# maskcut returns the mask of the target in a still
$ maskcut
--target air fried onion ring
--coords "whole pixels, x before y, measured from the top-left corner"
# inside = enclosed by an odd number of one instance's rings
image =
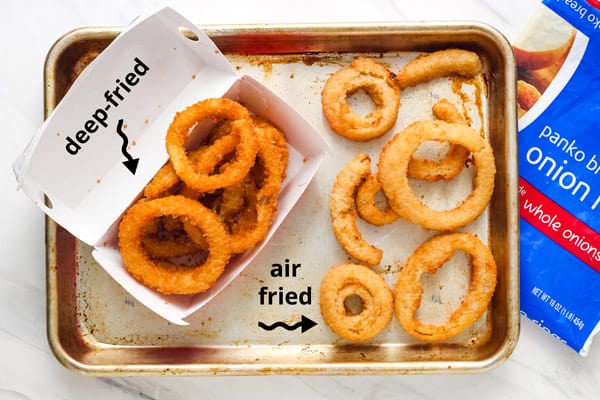
[[[392,223],[400,217],[388,204],[384,209],[379,208],[376,204],[375,196],[381,191],[381,186],[375,174],[369,174],[363,182],[358,187],[356,195],[356,208],[359,216],[364,220],[374,225],[380,226]]]
[[[444,98],[442,98],[432,107],[432,111],[435,117],[446,122],[460,124],[465,125],[469,125],[465,118],[460,112],[456,106],[448,100]]]
[[[464,226],[479,216],[486,208],[491,198],[494,188],[494,180],[496,171],[494,155],[490,144],[472,128],[463,125],[451,124],[441,121],[419,121],[411,124],[385,144],[381,152],[378,165],[378,178],[391,207],[402,217],[413,223],[421,225],[424,229],[443,230],[451,230]],[[426,140],[443,141],[460,145],[466,148],[471,152],[477,173],[474,179],[474,188],[470,196],[453,209],[442,211],[432,209],[416,198],[409,184],[408,171],[409,160],[416,149]]]
[[[129,208],[124,215],[119,227],[119,246],[124,266],[132,276],[145,285],[165,294],[193,294],[205,291],[218,279],[230,258],[230,250],[228,244],[228,236],[223,225],[216,215],[197,201],[181,196],[167,196],[156,199],[139,201]],[[167,216],[187,221],[201,229],[208,244],[208,255],[205,261],[201,264],[193,266],[183,266],[164,260],[157,260],[151,257],[143,247],[143,238],[147,225],[153,220],[163,216]]]
[[[326,323],[336,334],[350,341],[358,342],[370,339],[386,327],[391,321],[393,313],[393,298],[390,289],[384,279],[375,272],[365,266],[347,263],[336,266],[330,269],[322,281],[320,289],[320,309]],[[352,296],[358,296],[362,304],[360,312],[355,314],[349,312],[345,302]]]
[[[365,241],[356,224],[357,212],[355,208],[354,191],[370,173],[370,159],[368,155],[364,154],[359,154],[337,174],[329,198],[329,204],[334,233],[338,241],[347,253],[356,259],[373,266],[379,264],[381,260],[383,252],[379,249]]]
[[[417,338],[428,341],[444,340],[454,336],[469,326],[479,318],[487,308],[495,289],[497,277],[497,270],[495,261],[489,248],[476,235],[465,233],[448,233],[433,237],[421,245],[407,260],[399,274],[394,293],[394,307],[396,316],[399,322],[408,333]],[[424,273],[432,274],[446,262],[450,259],[454,252],[461,250],[472,256],[472,276],[469,290],[461,304],[450,316],[448,321],[442,325],[432,325],[423,323],[415,319],[415,313],[419,307],[423,291],[423,287],[420,280]]]
[[[340,69],[330,76],[322,90],[322,106],[324,114],[331,128],[338,134],[352,140],[359,141],[367,141],[383,135],[395,124],[400,102],[400,92],[390,72],[381,64],[371,58],[358,57],[347,67]],[[365,90],[378,107],[366,116],[355,113],[347,102],[347,97],[360,89]]]
[[[482,65],[477,53],[460,49],[446,49],[419,56],[408,63],[405,67],[400,70],[396,76],[396,81],[401,90],[403,89],[433,80],[435,78],[453,75],[458,75],[469,77],[478,75],[482,70]]]
[[[448,151],[444,158],[438,161],[420,158],[413,156],[409,164],[408,174],[411,177],[428,181],[435,181],[441,179],[449,180],[453,178],[461,172],[469,156],[470,152],[465,148],[459,145],[454,144],[450,144]],[[441,99],[432,108],[433,114],[440,120],[450,123],[468,125],[467,121],[455,106],[446,99]]]
[[[462,170],[470,154],[468,150],[461,146],[451,144],[447,155],[439,161],[418,158],[413,156],[410,161],[408,173],[412,177],[429,181],[434,181],[438,179],[451,179]],[[399,215],[388,205],[382,209],[376,205],[375,197],[381,189],[381,185],[374,174],[370,174],[359,186],[356,195],[356,208],[359,216],[365,221],[378,226],[389,224],[398,219]],[[439,119],[451,123],[467,125],[466,120],[455,106],[446,99],[442,99],[433,106],[433,114]]]

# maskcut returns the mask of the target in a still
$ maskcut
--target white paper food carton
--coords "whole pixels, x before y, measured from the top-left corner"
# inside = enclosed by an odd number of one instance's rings
[[[229,63],[216,46],[202,31],[171,8],[165,8],[145,18],[137,20],[126,30],[93,62],[86,68],[13,166],[21,189],[49,216],[83,242],[94,247],[93,256],[122,287],[157,314],[176,324],[187,324],[183,319],[204,305],[236,277],[265,245],[309,184],[326,152],[326,143],[303,118],[278,97],[260,83],[248,76],[238,77]],[[120,217],[168,158],[165,147],[165,134],[176,112],[204,98],[226,97],[239,101],[255,114],[267,118],[285,133],[290,154],[287,176],[279,200],[278,212],[267,238],[253,249],[233,259],[215,285],[207,292],[191,296],[163,295],[140,284],[123,267],[118,247],[117,230]]]

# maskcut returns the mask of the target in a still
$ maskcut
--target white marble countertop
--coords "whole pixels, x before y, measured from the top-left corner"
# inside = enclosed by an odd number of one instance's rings
[[[53,1],[24,1],[10,0],[0,5],[1,52],[3,61],[0,65],[0,113],[5,144],[0,147],[0,177],[4,190],[0,203],[4,211],[0,231],[1,255],[0,264],[0,399],[129,399],[254,398],[269,399],[278,397],[324,399],[375,398],[522,399],[600,399],[600,343],[585,358],[558,342],[527,320],[522,320],[520,340],[512,356],[495,370],[475,375],[418,376],[314,376],[138,378],[89,378],[72,373],[59,364],[49,348],[46,336],[46,305],[43,214],[21,193],[16,191],[11,165],[42,121],[42,74],[44,58],[52,43],[65,32],[83,26],[104,26],[127,25],[133,18],[168,2],[162,0],[98,1],[69,0]],[[274,0],[200,2],[190,0],[172,2],[173,6],[199,24],[222,23],[397,21],[407,19],[477,19],[493,24],[511,38],[528,11],[533,0],[513,0],[497,4],[493,1],[444,1],[356,0],[287,2]],[[502,19],[502,9],[518,10],[514,19]]]

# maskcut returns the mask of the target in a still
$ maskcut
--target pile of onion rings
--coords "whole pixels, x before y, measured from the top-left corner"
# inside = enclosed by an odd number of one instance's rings
[[[380,155],[377,174],[371,173],[370,158],[367,154],[358,154],[337,175],[330,194],[330,210],[334,234],[340,244],[350,256],[370,266],[378,265],[384,252],[364,239],[356,224],[357,214],[376,225],[388,224],[400,217],[429,229],[438,230],[452,230],[464,226],[479,216],[489,204],[494,188],[495,164],[492,149],[488,142],[464,122],[451,123],[440,121],[416,121],[385,144]],[[408,333],[422,340],[444,340],[457,334],[478,319],[488,306],[495,289],[496,279],[496,265],[490,250],[474,235],[463,233],[446,233],[429,240],[410,257],[401,271],[396,285],[394,301],[397,318]],[[408,180],[408,168],[413,153],[424,140],[447,141],[456,144],[469,151],[477,171],[474,190],[468,198],[452,210],[440,211],[431,209],[414,196]],[[447,323],[439,326],[423,324],[416,319],[414,315],[420,304],[422,290],[420,279],[423,272],[434,273],[457,250],[465,251],[473,257],[473,276],[470,288],[460,307],[452,313]],[[361,314],[349,316],[343,313],[342,300],[352,294],[350,289],[343,291],[340,287],[365,284],[366,277],[357,271],[352,272],[346,267],[348,274],[339,276],[341,272],[326,276],[321,289],[321,309],[325,320],[332,330],[342,337],[354,341],[367,340],[379,331],[364,333],[356,327],[365,316]],[[390,203],[383,211],[375,205],[374,195],[381,189]],[[438,111],[437,115],[450,120],[457,120]],[[350,331],[349,324],[354,327],[354,331]]]
[[[251,115],[245,107],[233,100],[220,98],[203,100],[176,114],[166,134],[166,144],[169,160],[146,186],[141,197],[124,214],[119,226],[119,247],[124,267],[141,283],[164,294],[194,294],[208,290],[220,276],[233,256],[245,252],[255,246],[267,236],[278,207],[277,202],[286,173],[288,158],[287,143],[282,132],[266,120]],[[211,131],[195,146],[191,146],[195,126],[203,126]]]
[[[494,294],[497,277],[496,264],[490,248],[473,234],[446,232],[464,227],[479,217],[489,205],[494,191],[496,168],[493,150],[486,138],[472,128],[456,106],[444,98],[433,106],[432,113],[438,119],[413,122],[386,142],[380,152],[376,171],[371,170],[369,154],[359,153],[338,172],[330,193],[329,204],[334,235],[345,252],[354,259],[371,267],[376,266],[381,262],[383,250],[367,242],[357,225],[357,217],[377,226],[391,224],[401,218],[428,230],[443,231],[421,245],[406,261],[400,271],[395,287],[393,304],[379,300],[381,307],[389,307],[385,314],[393,309],[402,327],[412,336],[425,341],[445,340],[456,335],[478,320],[488,307]],[[420,305],[423,288],[420,279],[424,273],[434,274],[457,250],[469,254],[473,271],[469,290],[458,308],[453,311],[446,322],[438,326],[420,322],[415,314]],[[352,288],[364,286],[373,279],[364,272],[364,268],[382,279],[374,270],[347,263],[332,269],[323,280],[321,288],[321,311],[327,324],[339,336],[352,341],[366,340],[379,332],[387,323],[373,333],[358,335],[360,323],[371,324],[370,314],[349,315],[344,308],[344,299],[354,294]],[[472,78],[482,72],[482,65],[477,53],[456,49],[448,49],[417,57],[406,65],[395,77],[397,85],[401,90],[441,77],[455,75]],[[442,179],[450,182],[470,163],[476,168],[471,194],[451,210],[439,210],[429,207],[415,195],[410,185],[411,178],[430,182]],[[448,152],[438,160],[419,158],[414,153],[426,141],[448,144]],[[329,78],[335,82],[342,74]],[[366,295],[359,295],[364,305]],[[348,290],[339,289],[348,284]],[[355,330],[349,333],[350,326]]]

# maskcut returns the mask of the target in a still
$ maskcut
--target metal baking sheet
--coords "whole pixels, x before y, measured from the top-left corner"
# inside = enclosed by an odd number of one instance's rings
[[[487,26],[470,23],[406,23],[398,24],[242,26],[203,27],[239,72],[253,76],[287,101],[324,136],[331,150],[309,188],[266,248],[244,272],[212,302],[188,318],[189,326],[175,326],[152,313],[118,286],[92,258],[90,249],[48,218],[46,225],[48,305],[48,338],[56,357],[68,368],[87,375],[213,375],[470,373],[490,370],[508,358],[516,345],[519,329],[518,264],[518,210],[517,193],[515,64],[509,44],[500,34]],[[472,326],[451,340],[429,343],[412,338],[402,330],[396,319],[380,334],[366,342],[353,344],[338,337],[325,325],[319,309],[318,294],[321,279],[330,267],[349,260],[334,238],[331,228],[327,199],[335,175],[358,151],[372,154],[373,169],[380,148],[393,132],[367,144],[358,144],[334,135],[321,113],[320,92],[329,74],[359,55],[377,58],[395,72],[417,54],[452,47],[466,48],[478,52],[486,69],[481,79],[469,82],[446,79],[403,91],[396,130],[417,119],[431,119],[431,104],[442,96],[454,99],[474,127],[487,136],[495,151],[497,167],[496,190],[487,212],[467,229],[488,238],[499,268],[497,289],[489,310]],[[45,70],[45,112],[50,114],[79,71],[119,34],[120,28],[83,28],[61,37],[48,54]],[[384,249],[384,259],[377,269],[393,288],[396,274],[407,256],[425,239],[434,234],[401,221],[391,227],[377,228],[361,225],[366,237]],[[424,285],[436,286],[435,279],[443,279],[450,302],[425,301],[420,311],[425,318],[441,315],[456,303],[467,282],[468,271],[460,271],[460,256],[432,278]],[[304,331],[298,324],[305,317],[317,323]],[[460,199],[443,196],[431,201],[443,205]],[[282,322],[288,326],[265,331],[261,326]],[[414,188],[427,197],[429,188]],[[350,100],[362,105],[359,93]],[[440,293],[432,292],[423,297],[434,299]],[[470,182],[469,174],[458,178]],[[434,193],[445,193],[437,187]]]

